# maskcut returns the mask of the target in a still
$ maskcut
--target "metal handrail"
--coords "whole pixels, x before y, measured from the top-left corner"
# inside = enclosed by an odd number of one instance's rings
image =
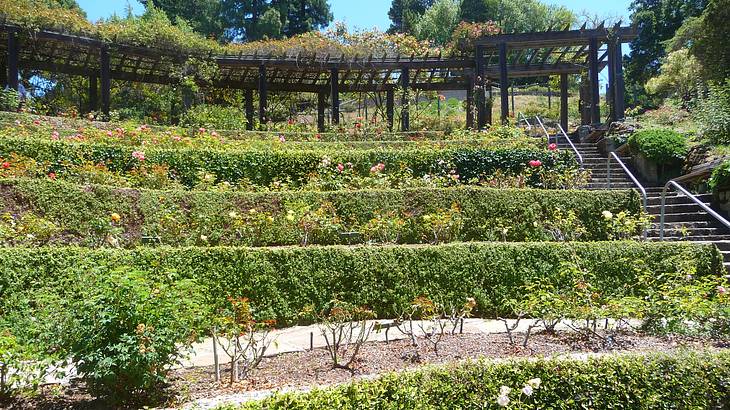
[[[528,131],[532,130],[532,125],[530,124],[528,120],[523,113],[519,112],[518,113],[518,124],[520,121],[524,121],[526,123]]]
[[[609,156],[607,160],[607,181],[609,190],[611,187],[611,167],[610,167],[612,159],[615,159],[616,161],[633,182],[639,189],[642,195],[643,201],[643,207],[645,212],[648,212],[648,197],[647,193],[645,189],[640,183],[637,178],[633,175],[625,164],[615,152],[610,152]]]
[[[716,212],[711,208],[701,201],[694,195],[689,192],[676,182],[676,180],[670,180],[665,185],[663,189],[661,198],[660,221],[660,241],[664,241],[665,219],[666,194],[669,187],[671,186],[677,189],[681,193],[688,197],[710,215],[728,228],[730,228],[730,222]]]
[[[570,145],[577,157],[580,165],[580,166],[581,171],[584,167],[584,161],[583,157],[577,149],[574,144],[560,124],[556,124],[561,132]],[[556,138],[556,144],[557,142],[557,136]]]
[[[546,136],[548,145],[550,144],[550,135],[546,128],[545,127],[539,116],[535,116],[535,117]],[[557,143],[557,135],[556,137],[556,145]]]
[[[558,125],[563,135],[566,139],[576,155],[581,170],[584,169],[584,161],[583,157],[570,139],[560,125]],[[544,124],[539,116],[534,116],[540,125],[546,135],[548,139],[548,144],[550,144],[550,137],[549,133],[545,127]],[[559,136],[556,134],[555,139],[556,146],[557,145]]]

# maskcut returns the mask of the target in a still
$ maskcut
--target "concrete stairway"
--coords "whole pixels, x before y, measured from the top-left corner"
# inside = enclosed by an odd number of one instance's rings
[[[668,190],[666,198],[664,240],[671,241],[694,241],[712,243],[716,245],[723,255],[726,268],[730,268],[730,231],[701,208],[689,198],[672,190]],[[608,189],[607,168],[607,158],[601,155],[594,143],[574,143],[575,147],[582,154],[584,161],[584,167],[592,172],[590,182],[586,188],[591,189]],[[658,241],[660,236],[660,220],[662,187],[644,185],[648,199],[648,213],[653,216],[653,221],[647,233],[648,240]],[[611,161],[611,189],[631,189],[637,187],[617,162]],[[559,149],[573,151],[568,142],[561,136],[558,143]],[[711,194],[696,195],[699,200],[709,206],[712,198]],[[634,175],[639,175],[631,169],[631,157],[621,157],[622,161],[629,167]]]

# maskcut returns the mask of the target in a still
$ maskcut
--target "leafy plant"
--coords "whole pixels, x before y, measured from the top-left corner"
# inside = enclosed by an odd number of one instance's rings
[[[219,313],[213,333],[216,342],[230,359],[230,385],[249,375],[251,371],[257,368],[269,347],[273,341],[270,337],[270,333],[276,321],[256,321],[248,298],[228,298],[230,305],[223,312]]]
[[[62,336],[62,345],[76,366],[80,375],[93,393],[115,402],[137,402],[154,399],[172,366],[179,363],[185,352],[200,336],[199,330],[202,325],[202,303],[197,285],[192,280],[178,278],[173,275],[165,282],[152,281],[149,273],[128,268],[121,268],[106,274],[98,276],[81,290],[81,294],[69,302],[68,311],[69,317],[65,327],[68,333]]]
[[[642,154],[649,160],[661,164],[675,164],[683,161],[688,151],[687,138],[678,132],[668,129],[650,129],[636,132],[629,139],[629,144],[633,150]]]

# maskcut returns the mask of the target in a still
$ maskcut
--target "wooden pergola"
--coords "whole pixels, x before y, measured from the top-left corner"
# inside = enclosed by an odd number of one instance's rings
[[[6,56],[0,74],[2,83],[17,91],[20,69],[37,70],[89,78],[89,98],[91,111],[109,112],[111,80],[158,84],[175,84],[186,61],[192,57],[216,63],[220,75],[203,85],[244,90],[246,118],[251,129],[255,118],[254,92],[258,93],[258,118],[265,124],[269,91],[313,93],[318,95],[318,129],[325,129],[325,108],[328,99],[332,112],[332,124],[339,124],[340,93],[385,92],[388,124],[393,129],[396,90],[403,92],[400,129],[406,131],[410,126],[407,92],[411,90],[437,91],[465,90],[467,95],[467,128],[482,128],[492,121],[486,90],[496,83],[500,85],[502,121],[508,117],[508,87],[511,78],[561,75],[561,121],[567,128],[567,75],[589,71],[591,84],[592,123],[601,123],[599,107],[598,72],[608,66],[613,101],[611,119],[623,118],[623,96],[624,92],[620,45],[636,37],[635,29],[622,27],[555,31],[541,33],[509,34],[481,38],[476,41],[476,52],[450,55],[370,55],[356,56],[291,53],[280,55],[238,54],[234,55],[190,55],[160,48],[135,46],[99,40],[80,35],[43,30],[30,33],[10,23],[0,23],[0,52]],[[599,54],[599,46],[606,44],[605,52]]]

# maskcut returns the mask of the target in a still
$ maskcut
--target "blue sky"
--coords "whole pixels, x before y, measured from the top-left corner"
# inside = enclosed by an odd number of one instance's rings
[[[367,29],[376,27],[382,30],[387,29],[390,23],[387,14],[392,0],[329,0],[334,16],[336,21],[345,21],[349,26]],[[615,16],[624,17],[624,21],[628,21],[628,7],[631,0],[596,0],[589,2],[582,0],[543,0],[549,4],[563,5],[577,12],[585,10],[592,14],[597,14],[601,16]],[[87,13],[89,18],[93,21],[110,16],[115,13],[123,15],[128,3],[136,12],[140,13],[144,7],[136,0],[76,0]]]

